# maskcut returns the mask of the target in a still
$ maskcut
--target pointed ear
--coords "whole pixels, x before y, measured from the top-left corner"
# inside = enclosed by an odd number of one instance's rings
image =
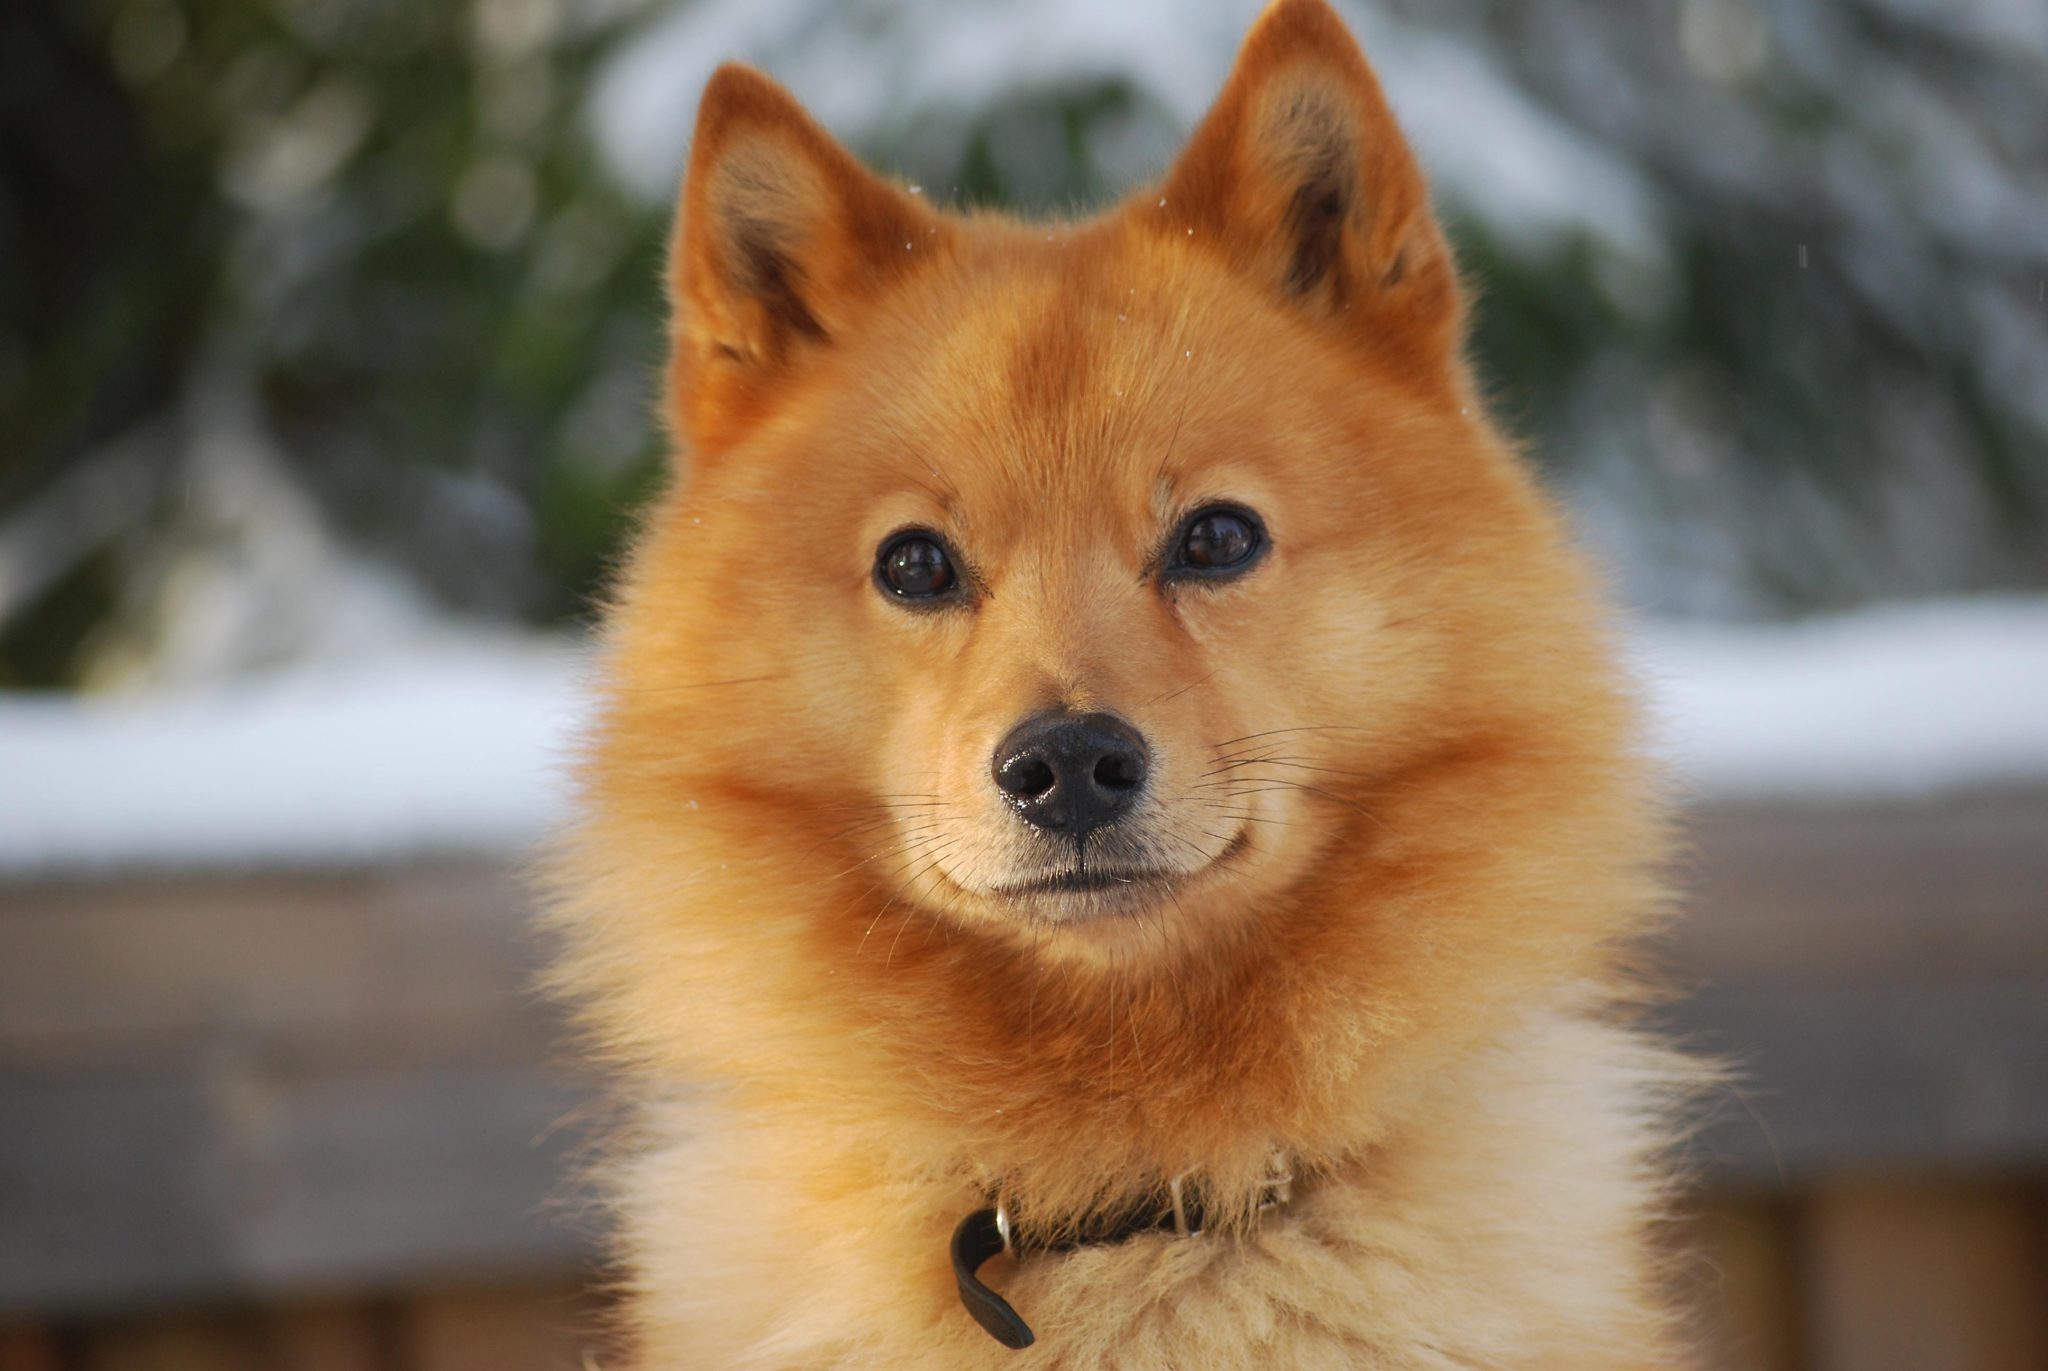
[[[1248,34],[1224,89],[1172,169],[1155,204],[1140,200],[1136,210],[1168,234],[1186,234],[1219,245],[1241,269],[1305,311],[1353,335],[1400,341],[1410,354],[1435,365],[1451,362],[1460,341],[1461,309],[1453,262],[1430,208],[1426,184],[1357,42],[1325,0],[1274,0]]]
[[[670,396],[676,421],[699,454],[731,444],[771,406],[779,393],[848,328],[876,291],[935,250],[940,217],[925,205],[874,176],[818,127],[787,92],[761,72],[729,63],[715,73],[703,93],[668,271],[673,308]]]

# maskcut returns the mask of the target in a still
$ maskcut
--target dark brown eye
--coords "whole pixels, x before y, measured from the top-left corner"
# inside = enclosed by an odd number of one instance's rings
[[[921,531],[909,531],[895,536],[882,545],[877,558],[876,577],[883,589],[894,596],[907,599],[931,599],[944,595],[956,585],[957,579],[950,557],[942,543],[934,535]]]
[[[1215,507],[1199,511],[1186,522],[1175,558],[1175,568],[1202,573],[1226,573],[1244,568],[1254,560],[1264,544],[1263,531],[1256,517],[1248,511],[1230,507]]]

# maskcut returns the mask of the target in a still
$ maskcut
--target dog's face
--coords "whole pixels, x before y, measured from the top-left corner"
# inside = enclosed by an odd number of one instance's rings
[[[861,170],[764,77],[728,67],[706,93],[674,259],[677,318],[670,404],[691,451],[676,493],[655,514],[618,611],[620,754],[633,756],[643,815],[669,805],[679,842],[710,806],[793,836],[790,860],[812,879],[839,881],[853,931],[906,909],[1059,954],[1227,936],[1285,904],[1335,848],[1370,831],[1377,799],[1419,765],[1488,743],[1488,731],[1518,714],[1519,673],[1542,668],[1560,580],[1554,528],[1469,398],[1453,270],[1411,157],[1350,38],[1320,4],[1284,4],[1260,23],[1216,108],[1163,184],[1095,223],[1048,229],[944,214]]]

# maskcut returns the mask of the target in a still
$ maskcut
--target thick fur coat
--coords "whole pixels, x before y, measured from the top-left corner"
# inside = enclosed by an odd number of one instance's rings
[[[1631,946],[1658,914],[1664,828],[1589,575],[1522,460],[1491,424],[1462,355],[1460,284],[1415,163],[1356,44],[1322,0],[1278,0],[1256,23],[1222,95],[1164,180],[1084,224],[947,213],[863,170],[765,76],[727,66],[705,91],[673,252],[672,489],[651,508],[608,613],[582,820],[554,864],[559,975],[636,1114],[611,1168],[631,1365],[643,1368],[1644,1368],[1674,1364],[1654,1249],[1664,1108],[1686,1069],[1632,1026]],[[1019,720],[1043,711],[1111,714],[1142,736],[1147,766],[1135,807],[1104,832],[1048,839],[991,779],[991,756]],[[945,1256],[953,1224],[998,1194],[1022,1229],[1056,1236],[1178,1179],[1207,1196],[1211,1229],[993,1260],[984,1272],[1038,1330],[1026,1351],[1001,1347],[962,1312]],[[1217,576],[1187,563],[1189,520],[1220,507],[1254,526],[1259,554]],[[887,579],[906,529],[949,557],[947,592],[913,603]],[[1260,1178],[1277,1153],[1297,1176],[1291,1203],[1259,1214]],[[1070,862],[1130,871],[1108,888],[1078,882]]]

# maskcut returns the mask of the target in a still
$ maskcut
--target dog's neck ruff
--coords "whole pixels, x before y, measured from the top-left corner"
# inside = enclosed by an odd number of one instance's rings
[[[1206,1226],[1209,1210],[1199,1189],[1176,1178],[1162,1191],[1138,1201],[1127,1209],[1055,1238],[1036,1237],[1016,1230],[999,1198],[963,1218],[951,1236],[950,1255],[961,1302],[969,1314],[997,1341],[1014,1350],[1032,1346],[1036,1334],[1010,1303],[979,1279],[980,1266],[1001,1252],[1020,1258],[1033,1253],[1067,1251],[1083,1246],[1117,1244],[1144,1234],[1165,1231],[1186,1239],[1202,1235]],[[1260,1213],[1291,1202],[1294,1176],[1277,1152],[1264,1179]]]

